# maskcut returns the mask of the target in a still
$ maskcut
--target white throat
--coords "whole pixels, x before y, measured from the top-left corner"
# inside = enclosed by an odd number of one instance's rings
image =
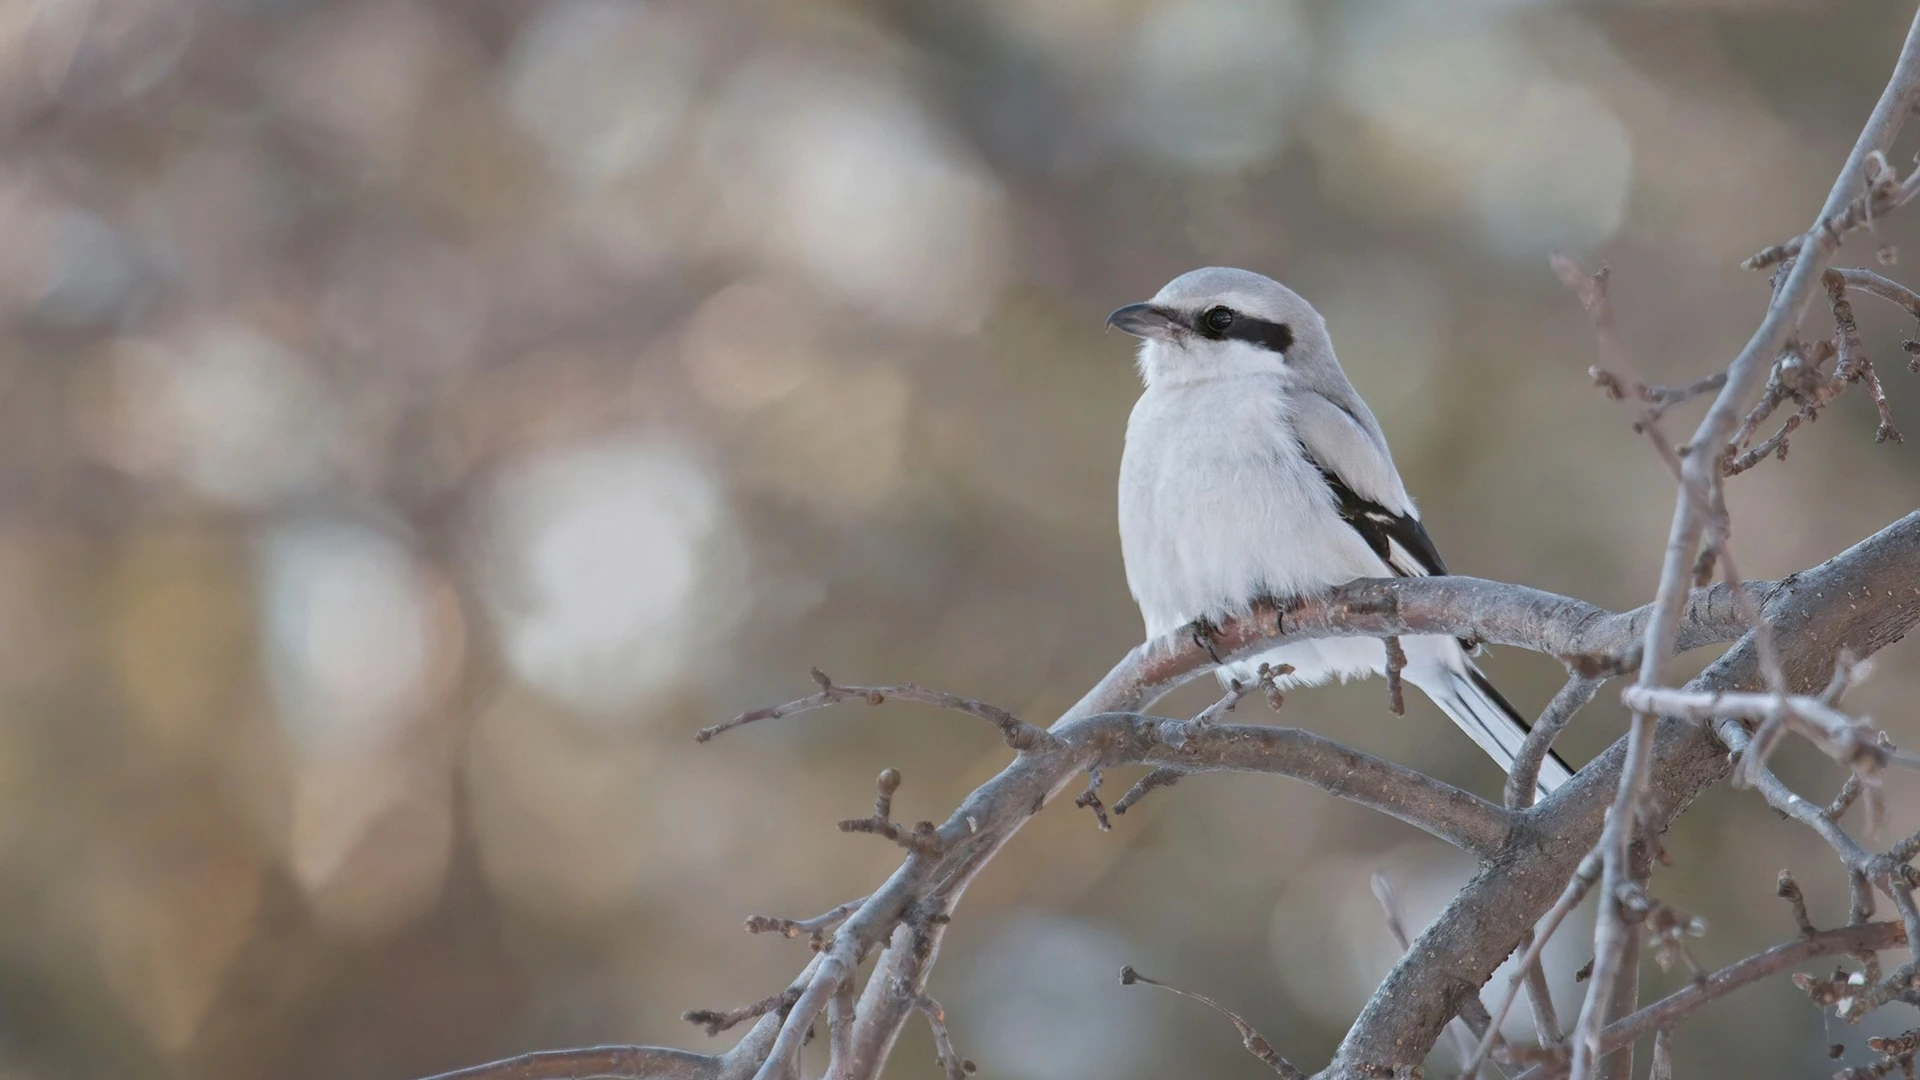
[[[1289,374],[1284,355],[1244,342],[1212,340],[1190,337],[1178,342],[1144,341],[1137,352],[1137,366],[1144,385],[1150,388],[1175,386],[1249,376],[1271,376]]]

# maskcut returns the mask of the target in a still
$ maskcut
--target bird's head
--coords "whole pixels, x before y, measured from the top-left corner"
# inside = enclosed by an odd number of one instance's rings
[[[1301,296],[1270,278],[1240,269],[1209,267],[1192,271],[1170,281],[1149,301],[1121,307],[1109,316],[1106,323],[1142,340],[1137,359],[1146,385],[1186,383],[1256,373],[1281,373],[1309,380],[1324,368],[1338,369],[1322,317]]]

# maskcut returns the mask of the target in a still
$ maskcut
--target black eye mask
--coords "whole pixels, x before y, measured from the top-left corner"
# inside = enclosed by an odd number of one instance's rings
[[[1284,354],[1294,342],[1293,333],[1287,324],[1268,321],[1242,313],[1220,304],[1200,312],[1191,322],[1192,329],[1201,336],[1215,340],[1237,340],[1249,343],[1272,352]]]

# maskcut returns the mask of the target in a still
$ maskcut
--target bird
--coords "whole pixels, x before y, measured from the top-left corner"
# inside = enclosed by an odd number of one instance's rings
[[[1140,339],[1136,358],[1144,389],[1128,418],[1119,475],[1118,523],[1126,577],[1151,641],[1185,629],[1204,644],[1221,619],[1245,612],[1256,602],[1308,597],[1356,579],[1445,575],[1447,570],[1394,464],[1384,432],[1337,360],[1324,319],[1301,295],[1264,275],[1241,269],[1208,266],[1174,278],[1150,300],[1113,310],[1106,324]],[[1419,688],[1503,769],[1510,769],[1530,726],[1469,658],[1474,644],[1446,635],[1403,636],[1403,679]],[[1388,665],[1384,640],[1344,636],[1300,641],[1218,667],[1222,683],[1249,683],[1268,664],[1280,688],[1382,674]],[[1573,770],[1556,754],[1548,755],[1538,775],[1539,792],[1547,795],[1571,778]]]

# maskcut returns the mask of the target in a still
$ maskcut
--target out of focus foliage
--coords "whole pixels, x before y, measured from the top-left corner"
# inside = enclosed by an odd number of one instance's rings
[[[1321,307],[1454,568],[1629,606],[1649,595],[1672,496],[1658,459],[1584,377],[1593,352],[1584,316],[1544,267],[1549,249],[1611,262],[1626,339],[1649,378],[1682,380],[1725,364],[1760,313],[1767,285],[1736,261],[1804,227],[1887,70],[1909,11],[1897,3],[1121,0],[0,0],[0,1076],[407,1077],[536,1047],[619,1041],[706,1042],[677,1013],[760,998],[798,970],[802,946],[740,933],[749,912],[805,916],[865,891],[899,852],[829,824],[865,812],[875,769],[900,766],[904,818],[937,817],[1006,756],[984,726],[893,706],[763,726],[696,748],[698,725],[806,691],[809,664],[847,679],[916,680],[993,700],[1044,723],[1139,637],[1113,537],[1111,489],[1135,376],[1103,313],[1202,263],[1240,264],[1284,278]],[[1393,955],[1365,882],[1384,869],[1422,921],[1470,869],[1410,830],[1275,779],[1202,778],[1155,796],[1106,836],[1065,806],[1042,815],[967,898],[935,982],[966,1055],[1018,1080],[1259,1074],[1212,1017],[1117,985],[1125,961],[1231,1000],[1300,1062],[1325,1053]],[[1916,449],[1872,446],[1870,408],[1857,394],[1733,490],[1744,570],[1771,577],[1817,560],[1915,505]],[[1742,793],[1716,793],[1677,830],[1661,894],[1714,920],[1708,963],[1790,933],[1769,883],[1791,864],[1829,920],[1843,910],[1825,852]],[[1377,684],[1290,694],[1288,718],[1490,793],[1499,777],[1423,700],[1397,720]],[[1682,1070],[1783,1078],[1825,1069],[1820,1019],[1782,981],[1681,1033]],[[1912,649],[1891,651],[1859,700],[1897,733],[1920,738]],[[1515,700],[1541,704],[1558,678],[1550,661],[1502,654],[1492,666]],[[1903,326],[1862,300],[1868,349],[1893,359]],[[1920,381],[1888,363],[1889,392],[1920,437]],[[1848,245],[1854,262],[1920,233],[1903,220]],[[1619,732],[1603,708],[1569,737],[1578,758]],[[916,1028],[890,1075],[937,1075]],[[1920,791],[1895,782],[1893,821],[1920,822]],[[1573,933],[1551,961],[1562,979],[1584,960]]]

